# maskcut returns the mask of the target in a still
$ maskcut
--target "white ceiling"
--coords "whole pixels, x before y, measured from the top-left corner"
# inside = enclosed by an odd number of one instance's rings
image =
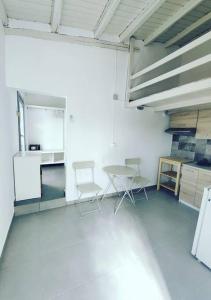
[[[61,20],[61,25],[67,26],[84,29],[87,30],[94,31],[97,21],[100,17],[104,9],[107,2],[107,0],[85,0],[87,1],[81,0],[64,0],[63,2],[63,6]]]
[[[211,29],[211,0],[0,0],[0,14],[6,28],[13,28],[43,31],[74,36],[87,37],[97,40],[104,40],[118,43],[127,42],[132,35],[148,44],[155,41],[158,42],[174,44],[181,46],[188,42],[195,37]],[[182,36],[172,41],[172,39],[182,33]],[[187,28],[189,29],[187,33],[183,34]],[[202,19],[207,15],[206,20]]]
[[[4,0],[3,3],[4,4],[7,16],[10,18],[29,21],[34,21],[44,23],[50,23],[53,1],[51,0]]]
[[[127,27],[139,14],[143,14],[146,9],[155,1],[153,0],[148,1],[144,0],[136,1],[138,0],[127,1],[129,0],[122,0],[113,16],[105,31],[107,33],[116,35],[120,35]]]

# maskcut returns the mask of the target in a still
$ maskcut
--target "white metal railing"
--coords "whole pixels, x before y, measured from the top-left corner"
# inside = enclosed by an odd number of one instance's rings
[[[165,73],[154,78],[138,85],[130,89],[130,93],[140,90],[156,83],[158,83],[166,79],[168,79],[185,72],[191,70],[195,68],[203,65],[207,63],[211,62],[211,54],[209,54],[202,57],[184,65],[173,70]]]
[[[144,75],[157,68],[184,54],[193,49],[201,45],[210,40],[211,40],[211,31],[209,31],[209,32],[198,38],[186,45],[170,54],[158,61],[138,72],[130,76],[130,80],[133,80]],[[211,54],[209,54],[202,57],[184,65],[173,70],[158,76],[143,83],[137,85],[130,89],[129,92],[130,94],[134,92],[142,89],[151,85],[172,77],[200,66],[209,62],[211,62]]]

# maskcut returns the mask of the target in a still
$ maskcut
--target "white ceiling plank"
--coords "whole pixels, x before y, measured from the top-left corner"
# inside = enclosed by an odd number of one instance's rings
[[[198,20],[192,24],[184,30],[176,35],[176,36],[171,39],[165,43],[165,47],[168,47],[174,44],[180,40],[188,34],[211,19],[211,12],[209,13]]]
[[[198,5],[204,0],[192,0],[188,2],[172,16],[162,25],[145,39],[144,43],[147,45],[152,42],[160,35],[173,25],[184,16]]]
[[[119,5],[121,0],[109,0],[99,20],[95,29],[95,37],[98,38],[101,36],[110,22],[116,10]]]
[[[2,21],[3,25],[7,26],[8,24],[8,19],[4,5],[2,1],[3,0],[0,0],[0,17]]]
[[[151,17],[153,13],[157,11],[160,7],[162,5],[167,1],[165,0],[157,0],[152,4],[154,5],[148,6],[148,7],[144,12],[144,13],[139,14],[126,28],[120,35],[120,40],[123,41],[125,40],[134,34],[136,30],[137,30]]]
[[[63,4],[63,0],[54,0],[54,4],[52,8],[52,15],[51,24],[52,32],[54,32],[54,33],[58,31],[58,28],[60,24],[61,17]]]
[[[162,105],[155,107],[155,111],[159,112],[162,111],[177,109],[182,108],[196,106],[200,105],[207,104],[211,103],[211,98],[209,97],[204,97],[200,98],[196,98],[187,100],[183,99],[181,101],[177,101],[173,103]]]

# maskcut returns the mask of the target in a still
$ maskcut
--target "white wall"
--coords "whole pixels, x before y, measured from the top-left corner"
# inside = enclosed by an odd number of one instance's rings
[[[64,111],[60,110],[53,109],[39,108],[26,107],[26,134],[27,144],[41,144],[41,150],[64,150]]]
[[[8,90],[5,86],[5,79],[4,44],[4,36],[2,26],[0,25],[0,83],[0,102],[1,106],[0,113],[0,137],[1,141],[0,154],[0,256],[1,256],[3,248],[6,238],[12,219],[14,211],[13,205],[14,199],[13,178],[12,155],[13,151],[11,135],[11,125],[10,123],[11,119],[11,115],[10,96]]]
[[[116,54],[114,50],[57,42],[14,36],[7,36],[6,41],[6,57],[7,83],[10,87],[58,96],[67,96],[67,102],[67,162],[67,201],[76,199],[76,194],[74,186],[74,178],[71,166],[72,162],[78,160],[88,160],[92,159],[96,161],[96,181],[104,188],[108,181],[102,170],[102,166],[113,163],[123,163],[126,157],[141,156],[143,161],[142,168],[144,175],[150,178],[151,184],[155,184],[157,175],[158,160],[159,156],[170,154],[171,136],[162,133],[167,126],[168,119],[161,114],[149,110],[139,111],[124,108],[127,62],[127,53],[118,52],[118,71],[117,86],[115,86],[115,60]],[[118,92],[120,101],[113,102],[112,97],[114,92]]]

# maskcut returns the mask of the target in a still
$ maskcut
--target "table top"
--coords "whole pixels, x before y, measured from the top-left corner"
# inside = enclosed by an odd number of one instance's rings
[[[121,165],[108,165],[110,166],[106,166],[102,169],[108,174],[118,176],[132,177],[136,175],[136,170],[135,170],[132,168],[127,166]]]

